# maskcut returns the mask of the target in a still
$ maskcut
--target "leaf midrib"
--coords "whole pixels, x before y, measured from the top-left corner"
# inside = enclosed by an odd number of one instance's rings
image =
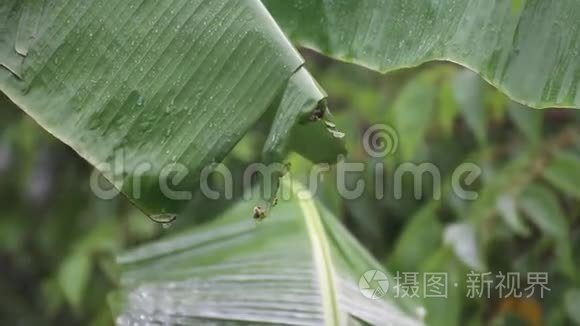
[[[308,191],[298,182],[294,182],[287,178],[283,178],[283,186],[291,189],[293,194],[298,200],[312,246],[312,251],[317,275],[320,286],[323,308],[324,324],[330,326],[343,325],[337,298],[338,297],[335,279],[334,265],[332,259],[331,252],[325,230],[317,207],[310,193],[306,196],[302,196]]]

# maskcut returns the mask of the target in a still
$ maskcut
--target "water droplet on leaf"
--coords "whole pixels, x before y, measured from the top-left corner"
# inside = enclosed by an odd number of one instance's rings
[[[150,215],[150,219],[156,223],[163,224],[165,228],[165,225],[173,223],[177,218],[177,215],[175,214],[158,214],[154,215]]]

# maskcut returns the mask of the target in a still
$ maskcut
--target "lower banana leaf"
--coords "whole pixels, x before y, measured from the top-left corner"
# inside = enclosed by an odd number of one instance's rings
[[[394,291],[388,291],[389,285],[394,284],[393,279],[357,242],[324,207],[320,206],[301,185],[285,179],[281,191],[290,199],[281,201],[269,219],[257,225],[246,217],[252,201],[244,201],[207,225],[164,240],[135,249],[118,257],[122,272],[120,291],[113,296],[118,325],[149,324],[209,325],[222,324],[331,325],[355,324],[390,325],[419,325],[423,308],[409,299],[394,298]],[[373,271],[374,279],[362,278],[369,271]]]

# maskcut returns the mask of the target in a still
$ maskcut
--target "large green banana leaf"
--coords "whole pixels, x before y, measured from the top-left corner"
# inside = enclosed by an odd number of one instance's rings
[[[325,95],[303,66],[303,62],[259,0],[233,1],[146,1],[96,0],[75,2],[62,0],[4,0],[0,6],[0,90],[44,127],[74,149],[103,172],[139,206],[150,215],[172,215],[180,213],[188,198],[176,201],[160,189],[159,177],[177,164],[188,171],[173,178],[176,190],[196,191],[201,171],[222,159],[248,130],[271,108],[275,120],[264,152],[266,161],[279,161],[287,150],[294,149],[314,161],[331,161],[343,150],[336,133],[320,120],[308,124],[319,112]],[[416,65],[429,60],[452,60],[472,68],[521,102],[534,106],[575,106],[579,104],[578,25],[572,13],[580,9],[577,1],[565,0],[556,3],[528,0],[519,8],[506,1],[389,1],[385,0],[353,1],[294,1],[266,0],[268,5],[287,32],[299,42],[345,60],[350,60],[381,71]]]
[[[458,63],[478,72],[488,81],[519,102],[535,107],[580,107],[580,21],[578,17],[580,2],[576,0],[547,1],[543,0],[365,0],[263,0],[283,29],[294,40],[301,44],[342,60],[357,63],[382,72],[413,66],[432,60],[446,60]]]
[[[0,90],[48,131],[70,146],[105,174],[110,181],[150,215],[172,216],[180,213],[193,192],[198,189],[201,171],[220,162],[248,130],[271,108],[276,118],[264,152],[267,161],[277,161],[291,148],[316,161],[330,161],[344,150],[336,132],[328,130],[323,120],[325,95],[303,66],[303,60],[288,41],[259,0],[232,1],[198,0],[149,1],[145,0],[101,0],[79,1],[55,0],[3,0],[0,4]],[[314,151],[303,144],[290,142],[291,135],[306,133],[327,145]],[[168,174],[170,193],[160,185],[159,176]],[[172,197],[175,190],[182,193]]]
[[[389,286],[385,293],[377,292],[375,297],[366,297],[359,289],[359,280],[368,271],[385,271],[352,237],[329,212],[309,197],[310,193],[300,185],[285,178],[282,191],[292,194],[292,199],[281,202],[272,213],[273,217],[258,225],[247,219],[247,212],[251,207],[251,202],[242,202],[206,226],[187,231],[180,235],[138,248],[120,256],[118,260],[122,270],[122,289],[116,297],[119,325],[132,325],[136,322],[154,324],[178,324],[182,325],[255,323],[297,325],[336,325],[365,323],[375,325],[419,325],[421,308],[407,298],[397,298],[392,277],[387,274],[385,279],[377,278],[367,286],[370,291],[380,288],[377,280],[387,281]]]

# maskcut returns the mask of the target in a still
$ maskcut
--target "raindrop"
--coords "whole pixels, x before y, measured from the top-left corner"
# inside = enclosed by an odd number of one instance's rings
[[[168,228],[177,218],[177,214],[169,214],[165,213],[167,214],[162,214],[150,215],[150,219],[154,222],[160,224],[162,224],[164,228]]]
[[[334,128],[332,129],[336,128],[336,124],[333,123],[329,121],[324,121],[325,125],[329,128]]]

